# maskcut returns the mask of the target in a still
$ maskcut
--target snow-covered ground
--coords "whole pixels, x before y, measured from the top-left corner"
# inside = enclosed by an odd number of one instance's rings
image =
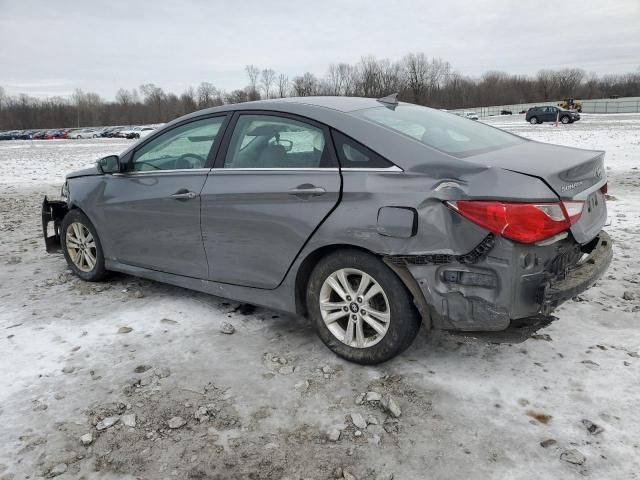
[[[574,125],[528,125],[520,115],[489,118],[488,123],[540,141],[607,150],[611,225],[606,227],[615,241],[615,257],[609,272],[595,287],[558,310],[559,320],[525,343],[496,345],[422,333],[408,352],[383,366],[363,367],[343,362],[324,347],[305,320],[119,274],[102,284],[83,283],[70,274],[61,255],[46,255],[41,237],[40,204],[43,194],[57,195],[65,172],[87,165],[99,156],[122,151],[130,142],[119,140],[0,142],[0,375],[0,479],[38,478],[60,474],[57,478],[234,479],[337,479],[335,469],[344,468],[358,478],[433,479],[564,479],[588,477],[596,479],[640,479],[640,259],[640,115],[586,115]],[[387,415],[376,402],[356,401],[367,390],[392,396],[403,411],[398,419]],[[234,335],[220,333],[224,321],[234,325]],[[118,423],[99,431],[111,416]],[[336,442],[327,437],[336,429],[341,433]]]

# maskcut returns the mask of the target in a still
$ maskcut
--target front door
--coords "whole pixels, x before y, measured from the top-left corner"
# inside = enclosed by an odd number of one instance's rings
[[[309,237],[337,203],[340,195],[341,179],[327,128],[314,122],[283,114],[256,113],[235,114],[233,134],[228,136],[214,168],[209,174],[202,193],[202,226],[204,243],[210,267],[209,277],[212,281],[270,289],[277,287]]]
[[[548,122],[552,122],[556,120],[557,114],[557,110],[555,107],[547,106],[549,107],[545,107],[545,109],[544,120]]]
[[[169,273],[204,279],[208,277],[208,267],[202,240],[200,224],[200,194],[211,165],[209,156],[226,117],[220,116],[196,120],[180,125],[150,140],[134,152],[126,172],[107,177],[102,198],[102,209],[109,246],[107,253],[109,258],[123,263]]]

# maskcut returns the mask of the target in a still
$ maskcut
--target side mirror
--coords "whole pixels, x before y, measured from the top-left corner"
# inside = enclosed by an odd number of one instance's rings
[[[101,174],[106,174],[120,173],[120,158],[116,155],[110,155],[102,158],[97,161],[97,167]]]

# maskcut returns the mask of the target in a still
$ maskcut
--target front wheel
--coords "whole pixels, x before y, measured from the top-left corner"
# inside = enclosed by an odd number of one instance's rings
[[[86,215],[78,210],[71,210],[63,219],[61,231],[61,242],[65,258],[69,266],[77,276],[86,281],[101,281],[106,275],[105,265],[102,247],[95,229]]]
[[[530,122],[529,120],[530,124],[534,125],[538,124],[538,120],[537,117],[531,117]]]
[[[561,121],[562,124],[566,124],[570,123],[571,119],[567,116],[563,116],[560,121]]]
[[[307,304],[310,315],[323,342],[338,355],[352,362],[363,364],[375,364],[389,360],[405,350],[414,341],[420,326],[420,317],[407,290],[396,274],[377,257],[358,250],[341,250],[327,256],[318,263],[311,274],[307,290]]]

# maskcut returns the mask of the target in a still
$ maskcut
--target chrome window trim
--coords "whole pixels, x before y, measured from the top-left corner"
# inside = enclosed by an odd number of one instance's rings
[[[158,174],[162,174],[166,175],[168,174],[183,173],[191,173],[193,174],[209,172],[212,169],[208,168],[198,168],[194,169],[172,169],[158,170],[140,171],[136,171],[121,173],[115,173],[111,175],[116,176],[127,177],[132,176],[145,176]]]
[[[340,169],[343,171],[366,172],[404,172],[401,168],[395,165],[389,167],[371,168],[367,168],[349,167]]]
[[[256,168],[248,167],[246,168],[213,168],[211,172],[241,172],[245,171],[249,172],[264,171],[312,171],[323,172],[332,171],[334,172],[340,170],[336,167],[321,168],[315,167],[302,167],[298,168],[294,167],[287,167],[279,168],[275,167],[267,168]]]
[[[308,168],[304,167],[296,168],[298,167],[286,167],[280,168],[276,167],[264,168],[223,168],[225,167],[211,169],[211,173],[224,172],[261,172],[259,171],[270,172],[284,171],[291,172],[299,171],[308,172],[328,172],[335,171],[370,172],[404,172],[401,168],[394,165],[394,166],[382,168],[344,168],[340,169],[335,167],[323,168],[312,167]]]

